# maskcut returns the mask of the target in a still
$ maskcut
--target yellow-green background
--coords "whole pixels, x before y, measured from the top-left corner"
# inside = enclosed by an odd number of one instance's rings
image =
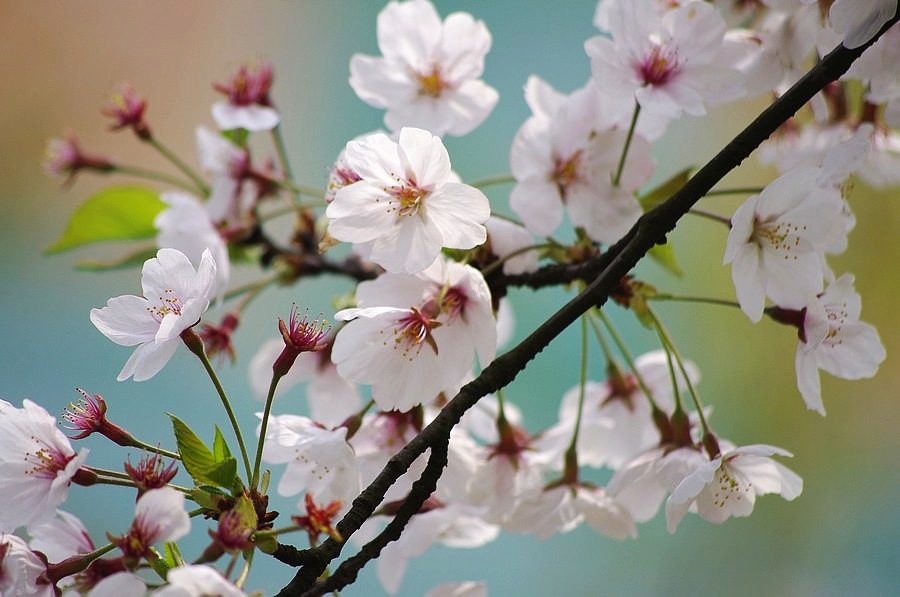
[[[115,256],[122,246],[107,246],[49,258],[40,253],[61,232],[72,207],[109,181],[87,174],[67,190],[41,174],[40,161],[46,140],[72,127],[88,148],[143,167],[165,168],[166,164],[127,133],[110,134],[97,110],[114,84],[128,79],[149,98],[149,119],[156,134],[195,164],[192,132],[197,124],[213,125],[208,107],[217,97],[210,87],[247,59],[272,59],[276,70],[274,98],[282,112],[287,142],[298,179],[310,185],[323,185],[327,166],[349,138],[381,126],[381,113],[356,99],[347,83],[349,57],[355,52],[376,54],[375,23],[379,2],[180,2],[131,3],[93,0],[67,3],[0,0],[0,397],[17,404],[29,397],[58,414],[79,386],[108,398],[112,418],[151,443],[173,444],[162,410],[174,412],[209,438],[214,422],[227,427],[207,379],[184,350],[155,379],[142,383],[114,381],[129,352],[104,339],[88,321],[88,311],[115,295],[140,292],[137,271],[92,275],[71,270],[77,258]],[[441,581],[487,579],[492,595],[691,594],[894,594],[900,581],[897,370],[898,197],[894,191],[875,193],[861,187],[852,196],[859,222],[847,253],[832,262],[837,272],[854,271],[864,301],[863,318],[877,325],[889,355],[875,380],[851,383],[822,376],[827,419],[805,410],[792,373],[796,334],[769,321],[754,326],[736,309],[675,305],[661,308],[683,351],[703,370],[702,396],[716,410],[712,421],[721,435],[741,444],[771,442],[797,454],[788,464],[806,480],[803,494],[792,504],[773,497],[760,500],[752,517],[714,526],[691,516],[669,537],[661,517],[640,527],[638,540],[616,544],[585,528],[542,542],[512,534],[478,551],[436,548],[410,566],[400,594],[416,596]],[[467,10],[484,19],[495,37],[484,77],[502,96],[488,122],[467,138],[446,140],[455,169],[468,181],[508,171],[508,146],[528,112],[520,89],[533,72],[566,92],[583,84],[590,70],[581,45],[592,34],[593,1],[532,2],[439,2],[439,11]],[[241,360],[222,375],[250,438],[259,406],[249,399],[244,376],[247,361],[261,340],[274,336],[276,316],[285,316],[292,301],[330,314],[329,293],[349,288],[335,280],[274,292],[256,303],[236,336]],[[685,219],[672,239],[688,277],[680,282],[650,266],[641,271],[665,290],[733,297],[728,269],[721,266],[725,228],[703,220]],[[570,332],[541,354],[507,395],[522,406],[533,431],[553,421],[559,397],[576,377],[578,336]],[[712,121],[682,121],[656,149],[658,178],[709,155],[747,120],[756,102],[739,115],[719,113]],[[126,489],[73,489],[67,506],[87,521],[98,544],[106,531],[122,533],[131,520],[130,494]],[[564,298],[564,292],[514,292],[520,337]],[[262,558],[247,585],[273,594],[291,577],[288,570]],[[125,453],[91,437],[89,463],[118,468]],[[655,348],[652,337],[616,312],[637,351]],[[381,594],[370,565],[347,595]],[[276,405],[278,413],[302,409],[297,395]],[[715,199],[704,206],[727,214],[737,203]],[[203,531],[184,548],[189,558],[200,552]],[[286,522],[295,500],[276,500]],[[504,187],[490,192],[498,208],[505,209]],[[734,176],[733,184],[753,183],[753,171]]]

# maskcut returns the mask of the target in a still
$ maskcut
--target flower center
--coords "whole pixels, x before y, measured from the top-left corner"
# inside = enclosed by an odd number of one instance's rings
[[[439,327],[441,323],[429,317],[416,308],[412,308],[411,312],[397,321],[392,331],[394,349],[402,351],[402,356],[412,361],[414,357],[418,355],[422,348],[423,344],[427,344],[437,356],[438,348],[431,332],[434,328]],[[383,344],[388,345],[387,340]]]
[[[50,445],[34,436],[31,436],[31,440],[36,444],[37,448],[35,451],[29,451],[25,453],[25,459],[29,464],[31,468],[26,469],[25,474],[31,476],[47,479],[54,479],[59,471],[65,470],[68,463],[75,457],[74,453],[68,456],[64,455],[60,450]]]
[[[583,150],[578,150],[567,158],[555,157],[554,162],[554,168],[551,177],[558,187],[560,192],[564,199],[568,188],[579,180],[580,176],[581,161],[583,154]]]
[[[436,98],[440,97],[444,90],[450,88],[450,83],[443,79],[439,68],[435,64],[430,72],[423,74],[417,74],[416,77],[419,83],[419,94]]]
[[[801,239],[796,233],[807,230],[806,226],[798,226],[788,221],[768,220],[755,219],[752,238],[760,247],[767,247],[777,254],[782,254],[785,261],[798,256],[790,253],[797,248]]]
[[[146,307],[146,309],[156,322],[161,322],[167,314],[171,314],[180,315],[184,304],[181,300],[175,293],[174,289],[165,289],[162,296],[158,297],[158,304]]]
[[[458,287],[450,287],[443,296],[441,303],[441,311],[448,315],[448,322],[453,322],[459,317],[465,317],[465,309],[468,301],[468,297],[464,291]]]
[[[671,49],[660,46],[655,46],[639,65],[640,75],[644,85],[656,86],[665,84],[671,80],[674,74],[678,71],[679,65],[677,52]]]
[[[827,314],[829,329],[828,333],[824,341],[828,346],[832,348],[843,343],[841,336],[842,326],[849,316],[846,302],[839,305],[835,304],[826,305],[825,309]]]

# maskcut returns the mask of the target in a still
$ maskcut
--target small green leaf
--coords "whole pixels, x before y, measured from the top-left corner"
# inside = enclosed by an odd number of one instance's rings
[[[228,458],[201,471],[202,478],[212,483],[217,486],[228,488],[232,487],[237,476],[237,461],[233,458]]]
[[[652,259],[668,271],[679,277],[683,277],[684,273],[678,264],[671,243],[659,245],[654,245],[648,252]]]
[[[71,217],[64,232],[56,242],[45,250],[45,253],[58,253],[90,243],[106,241],[144,239],[155,235],[154,218],[166,207],[155,191],[143,187],[128,186],[124,187],[110,187],[96,194],[77,207]]]
[[[185,468],[192,477],[199,482],[209,480],[202,474],[207,470],[215,466],[216,462],[213,454],[198,436],[184,423],[174,415],[166,413],[172,421],[177,444]],[[211,483],[217,485],[219,483]]]
[[[163,544],[164,550],[164,561],[169,568],[183,566],[185,562],[178,546],[176,542],[167,542]]]
[[[260,493],[263,495],[267,495],[270,482],[271,475],[271,471],[267,468],[262,474],[260,488]]]
[[[152,569],[159,575],[161,579],[166,580],[167,578],[167,574],[170,568],[164,558],[161,556],[156,548],[150,546],[149,553],[145,559]]]
[[[86,260],[75,263],[75,268],[79,270],[86,271],[101,272],[129,268],[142,265],[147,260],[156,256],[157,250],[156,246],[150,246],[138,249],[115,259],[107,261]]]
[[[691,167],[679,172],[663,183],[640,198],[639,201],[645,212],[655,207],[664,202],[684,186],[690,177]]]
[[[235,145],[243,148],[246,144],[249,137],[249,133],[248,129],[238,128],[237,129],[233,129],[222,131],[221,135],[227,139]]]
[[[220,463],[232,457],[231,451],[229,449],[222,433],[218,426],[215,426],[215,436],[213,446],[213,454],[216,463]]]
[[[215,455],[189,427],[174,415],[167,413],[172,421],[178,447],[184,467],[198,484],[206,484],[231,489],[234,485],[237,474],[237,461],[222,451],[222,459],[217,459]],[[227,451],[223,438],[218,449]]]

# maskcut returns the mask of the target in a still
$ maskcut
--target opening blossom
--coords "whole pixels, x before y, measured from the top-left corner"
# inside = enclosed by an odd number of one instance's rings
[[[422,271],[434,262],[442,248],[470,249],[486,241],[485,223],[490,215],[489,201],[481,191],[461,183],[450,182],[451,168],[449,156],[441,140],[427,131],[414,128],[403,128],[399,135],[399,143],[380,133],[348,143],[344,155],[347,164],[362,180],[339,189],[325,211],[329,221],[328,233],[335,239],[355,243],[367,243],[368,258],[391,272],[412,274]]]
[[[183,253],[174,249],[160,249],[156,257],[145,262],[142,271],[143,296],[125,295],[109,299],[105,308],[91,310],[91,322],[109,339],[122,346],[139,346],[126,363],[117,379],[121,381],[133,377],[135,381],[144,381],[156,375],[171,357],[180,341],[180,334],[197,323],[209,305],[210,299],[216,289],[216,265],[209,250],[204,250],[197,271]]]
[[[426,0],[413,0],[405,3],[391,2],[378,14],[377,25],[378,45],[383,57],[353,55],[350,65],[350,85],[363,101],[377,108],[386,108],[385,124],[392,132],[408,126],[423,128],[439,136],[446,134],[460,136],[471,132],[485,120],[498,101],[499,93],[479,79],[484,69],[484,59],[491,46],[491,36],[483,22],[475,20],[470,14],[459,12],[451,14],[442,22],[434,6]]]
[[[837,229],[846,231],[843,222],[843,202],[839,189],[819,187],[820,168],[808,167],[793,171],[777,179],[765,188],[761,194],[752,196],[737,210],[732,219],[732,227],[727,240],[724,263],[732,263],[732,276],[738,301],[745,314],[755,323],[761,319],[767,296],[780,307],[799,309],[805,305],[808,297],[823,291],[824,254]]]
[[[666,503],[666,519],[669,532],[674,533],[678,525],[693,505],[700,516],[708,521],[719,524],[731,517],[747,517],[752,511],[756,497],[770,493],[777,493],[790,502],[802,493],[802,479],[783,465],[769,458],[774,455],[792,457],[791,453],[776,447],[764,445],[751,445],[730,450],[696,469],[676,487]]]
[[[616,180],[619,161],[626,143],[627,129],[622,128],[601,108],[604,102],[592,84],[565,97],[535,76],[529,78],[525,93],[533,114],[517,132],[510,153],[510,165],[517,182],[510,195],[510,206],[529,231],[539,236],[549,236],[559,227],[566,210],[573,225],[584,229],[593,240],[610,244],[625,234],[644,212],[633,194],[649,177],[653,168],[649,143],[639,133],[632,136],[627,160],[620,177]]]
[[[617,95],[633,93],[636,100],[647,112],[677,119],[684,112],[697,116],[705,115],[705,105],[720,103],[737,98],[742,92],[739,72],[729,66],[721,50],[727,26],[715,7],[705,2],[690,2],[660,15],[656,0],[605,0],[610,6],[608,16],[612,40],[598,36],[586,41],[585,48],[590,58],[593,77],[601,92]]]
[[[0,510],[0,532],[10,532],[22,526],[29,526],[47,521],[53,517],[57,507],[67,498],[68,488],[88,454],[88,449],[83,449],[76,454],[67,438],[58,427],[57,420],[40,406],[26,399],[22,408],[16,408],[10,403],[0,400],[0,502],[3,506]]]
[[[374,281],[361,283],[356,291],[360,308],[346,309],[337,313],[334,318],[350,322],[337,334],[331,356],[342,377],[372,385],[372,397],[380,409],[406,411],[417,405],[430,403],[442,392],[455,392],[470,369],[477,351],[482,367],[493,359],[496,348],[496,324],[492,312],[490,292],[480,272],[471,267],[441,260],[416,276],[385,273]]]
[[[118,538],[109,537],[122,551],[126,559],[136,565],[140,559],[146,556],[154,544],[179,540],[190,531],[190,518],[185,508],[185,495],[169,486],[148,491],[139,498],[135,506],[135,516],[130,529],[126,534]]]
[[[795,362],[798,387],[808,408],[825,416],[818,370],[822,369],[839,378],[853,380],[873,377],[886,355],[877,331],[872,325],[859,321],[862,300],[853,288],[854,278],[849,274],[844,274],[828,286],[820,296],[811,298],[802,313],[801,341],[798,345]]]

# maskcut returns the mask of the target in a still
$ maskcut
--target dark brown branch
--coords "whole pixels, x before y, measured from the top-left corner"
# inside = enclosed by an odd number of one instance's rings
[[[388,489],[426,449],[444,443],[464,413],[483,396],[506,386],[540,352],[567,327],[590,308],[604,304],[617,284],[655,244],[665,242],[665,236],[688,210],[819,91],[845,73],[856,58],[899,19],[896,15],[871,42],[854,50],[838,47],[760,115],[666,202],[644,215],[626,235],[602,255],[588,263],[596,262],[599,273],[587,287],[514,348],[498,358],[473,381],[463,387],[430,424],[393,457],[377,477],[354,501],[350,511],[337,526],[342,537],[349,538],[376,509]],[[316,551],[315,562],[301,567],[291,584],[278,597],[295,597],[310,589],[329,563],[340,554],[342,544],[328,539]]]
[[[359,553],[342,563],[331,577],[326,580],[318,583],[311,589],[303,593],[303,597],[315,597],[341,589],[355,581],[360,570],[370,561],[376,559],[387,544],[398,539],[412,516],[419,512],[425,502],[433,493],[447,463],[448,453],[448,439],[444,438],[431,447],[431,453],[426,467],[421,476],[413,485],[409,494],[397,511],[393,519],[381,533],[363,547]]]

